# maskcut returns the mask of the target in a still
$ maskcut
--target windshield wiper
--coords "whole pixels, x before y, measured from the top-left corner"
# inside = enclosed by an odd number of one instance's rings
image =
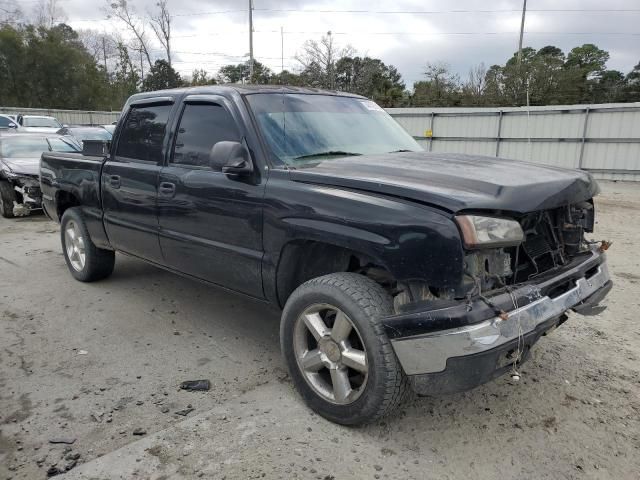
[[[407,152],[411,152],[414,150],[404,149],[398,149],[400,150],[395,150],[387,153],[398,153]]]
[[[337,150],[335,151],[331,151],[321,152],[310,154],[302,155],[294,158],[294,160],[304,159],[311,158],[326,156],[357,156],[362,155],[361,153],[341,151]]]

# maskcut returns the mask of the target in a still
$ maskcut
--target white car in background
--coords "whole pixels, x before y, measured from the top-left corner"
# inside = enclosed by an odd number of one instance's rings
[[[16,120],[7,115],[4,115],[0,114],[0,130],[6,130],[11,129],[12,131],[16,131],[19,127],[19,126]]]
[[[60,129],[64,127],[55,117],[47,116],[25,115],[18,115],[18,122],[21,128],[21,132],[51,133],[54,134]]]

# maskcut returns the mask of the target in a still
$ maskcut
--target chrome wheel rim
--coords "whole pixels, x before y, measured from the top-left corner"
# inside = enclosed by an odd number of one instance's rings
[[[85,244],[84,239],[78,226],[75,221],[71,220],[67,224],[65,228],[65,245],[67,257],[72,267],[79,272],[83,270],[86,262]]]
[[[363,340],[355,325],[346,314],[336,307],[328,304],[316,304],[307,307],[297,319],[294,329],[294,351],[298,367],[309,386],[323,399],[335,404],[345,405],[352,403],[360,397],[365,389],[368,377],[368,362]]]

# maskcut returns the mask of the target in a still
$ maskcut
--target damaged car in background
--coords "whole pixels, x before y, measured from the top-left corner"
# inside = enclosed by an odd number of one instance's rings
[[[39,169],[40,157],[44,151],[77,152],[81,151],[79,145],[72,140],[55,136],[46,136],[35,134],[19,134],[5,134],[0,137],[0,214],[6,218],[29,215],[33,211],[41,210],[41,191],[39,181]]]

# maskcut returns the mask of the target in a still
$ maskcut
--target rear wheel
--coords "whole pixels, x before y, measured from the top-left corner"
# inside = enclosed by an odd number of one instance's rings
[[[3,217],[8,218],[13,218],[14,216],[13,211],[14,203],[17,199],[15,191],[9,182],[0,179],[0,213]]]
[[[90,282],[106,278],[113,272],[115,261],[115,251],[99,249],[92,242],[80,209],[75,207],[64,211],[61,222],[61,239],[65,260],[72,275],[79,281]]]
[[[294,384],[309,406],[325,418],[340,424],[355,425],[373,421],[391,412],[398,407],[408,390],[407,380],[396,358],[380,321],[382,317],[392,313],[392,300],[380,285],[361,275],[350,273],[337,273],[310,280],[293,292],[283,311],[281,326],[281,347]]]

